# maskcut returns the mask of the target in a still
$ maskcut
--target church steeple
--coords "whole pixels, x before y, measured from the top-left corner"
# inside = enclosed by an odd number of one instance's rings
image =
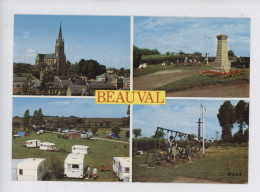
[[[62,35],[61,22],[60,24],[60,28],[59,33],[58,40],[62,40]]]

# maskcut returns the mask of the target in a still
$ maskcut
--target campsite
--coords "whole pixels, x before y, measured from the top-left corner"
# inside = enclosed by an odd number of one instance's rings
[[[125,157],[129,156],[129,144],[123,143],[100,140],[90,140],[75,138],[77,139],[70,139],[58,138],[56,133],[46,133],[39,135],[31,133],[28,137],[18,137],[13,139],[12,152],[12,159],[37,158],[45,158],[47,167],[48,180],[55,181],[95,181],[91,178],[88,180],[83,179],[65,178],[64,179],[62,175],[59,179],[55,175],[51,164],[55,162],[52,161],[58,162],[62,172],[63,174],[64,168],[64,162],[68,154],[72,152],[72,146],[77,145],[85,145],[90,147],[90,153],[85,155],[85,165],[91,167],[91,171],[95,166],[98,170],[97,179],[96,181],[108,181],[113,182],[118,181],[118,179],[112,170],[113,163],[113,157]],[[38,148],[29,148],[23,146],[27,140],[32,140],[37,139],[43,141],[50,142],[55,144],[57,148],[63,148],[66,152],[50,151],[43,151]],[[102,172],[101,173],[99,169],[101,165],[105,166],[110,166],[111,170]]]

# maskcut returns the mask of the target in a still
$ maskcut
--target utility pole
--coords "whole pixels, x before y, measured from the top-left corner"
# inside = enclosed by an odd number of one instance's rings
[[[216,132],[216,140],[218,140],[218,136],[219,132],[217,130]]]
[[[206,110],[205,105],[204,107],[201,103],[200,107],[201,107],[202,122],[202,130],[203,144],[203,155],[205,154],[205,150],[204,135],[204,129],[205,125],[204,118],[206,117],[204,117]]]
[[[198,122],[195,123],[198,123],[198,139],[200,139],[200,134],[201,126],[202,122],[200,118],[199,117]]]

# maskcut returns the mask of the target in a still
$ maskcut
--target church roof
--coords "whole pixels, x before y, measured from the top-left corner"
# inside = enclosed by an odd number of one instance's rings
[[[43,54],[46,55],[43,57],[48,58],[56,58],[56,57],[55,53],[51,53],[47,54]]]

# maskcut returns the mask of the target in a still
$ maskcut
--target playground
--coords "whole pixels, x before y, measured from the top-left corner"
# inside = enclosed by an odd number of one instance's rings
[[[217,145],[213,148],[209,148],[203,157],[201,149],[198,153],[200,157],[194,156],[190,158],[193,163],[188,163],[187,159],[179,159],[177,156],[175,164],[167,161],[166,157],[162,156],[161,155],[160,164],[156,164],[150,165],[144,163],[148,153],[146,150],[142,155],[137,155],[133,156],[133,182],[157,182],[190,183],[237,183],[243,184],[248,182],[248,146],[233,146]],[[148,159],[148,163],[152,161],[152,156],[150,155]],[[157,150],[158,154],[161,151]]]

